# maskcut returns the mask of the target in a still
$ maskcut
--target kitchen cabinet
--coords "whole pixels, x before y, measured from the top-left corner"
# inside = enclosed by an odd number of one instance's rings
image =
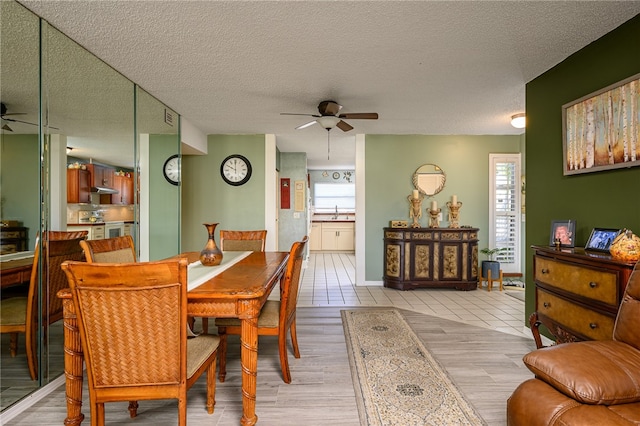
[[[311,224],[310,240],[309,243],[310,250],[317,251],[322,250],[322,224],[317,222]]]
[[[538,347],[542,347],[539,326],[544,325],[555,338],[557,344],[585,340],[611,340],[616,317],[626,286],[635,264],[615,260],[609,253],[589,252],[581,248],[574,248],[557,250],[549,247],[533,246],[534,252],[535,311],[529,319],[533,335]]]
[[[114,179],[115,169],[110,167],[103,166],[95,164],[87,164],[86,167],[91,173],[92,186],[99,186],[104,187],[113,188],[114,184]]]
[[[478,228],[384,228],[384,255],[383,278],[384,286],[401,290],[409,290],[419,288],[453,288],[457,290],[475,290],[478,285]]]
[[[124,204],[128,205],[134,203],[133,190],[133,180],[130,176],[122,175],[113,175],[113,188],[120,192],[119,193],[111,195],[111,204]]]
[[[91,203],[91,174],[89,170],[77,169],[67,169],[67,203]]]
[[[354,222],[322,222],[321,232],[322,250],[353,251],[355,247],[354,240]]]

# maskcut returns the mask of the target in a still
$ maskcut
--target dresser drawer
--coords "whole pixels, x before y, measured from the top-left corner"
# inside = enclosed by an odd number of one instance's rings
[[[547,284],[563,290],[617,307],[619,299],[618,290],[618,282],[616,273],[602,270],[597,270],[574,264],[569,264],[547,258],[536,256],[534,278],[537,282]]]
[[[560,324],[592,340],[612,340],[615,318],[596,312],[578,305],[536,287],[536,309],[539,314],[543,315]]]

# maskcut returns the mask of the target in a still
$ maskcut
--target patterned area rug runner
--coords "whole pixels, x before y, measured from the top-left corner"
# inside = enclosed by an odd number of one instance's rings
[[[404,426],[415,425],[432,425],[436,426],[451,425],[487,425],[458,390],[446,373],[423,345],[400,313],[394,309],[341,310],[352,375],[358,403],[359,416],[363,426],[392,425]]]

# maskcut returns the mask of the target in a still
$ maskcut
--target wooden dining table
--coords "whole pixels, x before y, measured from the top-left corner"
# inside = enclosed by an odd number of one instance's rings
[[[188,272],[189,288],[187,295],[188,299],[188,315],[194,317],[226,317],[239,318],[241,322],[241,347],[242,393],[243,414],[240,421],[241,425],[253,425],[257,423],[258,418],[255,412],[257,376],[258,344],[257,319],[263,306],[277,282],[281,279],[285,271],[289,252],[250,252],[216,275],[192,287],[192,276],[197,276],[196,271],[192,274]],[[59,291],[58,296],[63,299],[64,311],[64,338],[67,414],[64,425],[78,425],[85,419],[82,413],[83,359],[82,346],[70,289]],[[199,256],[199,252],[188,252],[173,258],[188,258],[190,264],[197,261]]]
[[[0,288],[5,288],[21,284],[29,281],[32,269],[34,256],[32,252],[31,252],[23,257],[18,257],[0,261]]]

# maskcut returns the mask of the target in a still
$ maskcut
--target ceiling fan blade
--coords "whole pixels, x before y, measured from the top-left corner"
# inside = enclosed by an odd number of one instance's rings
[[[2,119],[6,121],[12,122],[25,124],[34,126],[38,126],[38,124],[20,120],[9,118],[7,118],[3,116]],[[43,127],[56,130],[59,130],[59,128],[51,126],[46,126],[46,125]]]
[[[314,120],[307,123],[301,125],[295,128],[297,130],[303,129],[308,127],[316,123],[318,121]]]
[[[341,130],[345,132],[349,131],[353,129],[353,127],[344,121],[340,120],[336,125],[336,127],[340,128]]]
[[[378,119],[378,114],[376,113],[343,113],[345,114],[340,114],[338,117],[342,119]]]
[[[320,117],[320,115],[315,114],[311,114],[293,113],[280,113],[280,115],[286,115],[303,116]]]

